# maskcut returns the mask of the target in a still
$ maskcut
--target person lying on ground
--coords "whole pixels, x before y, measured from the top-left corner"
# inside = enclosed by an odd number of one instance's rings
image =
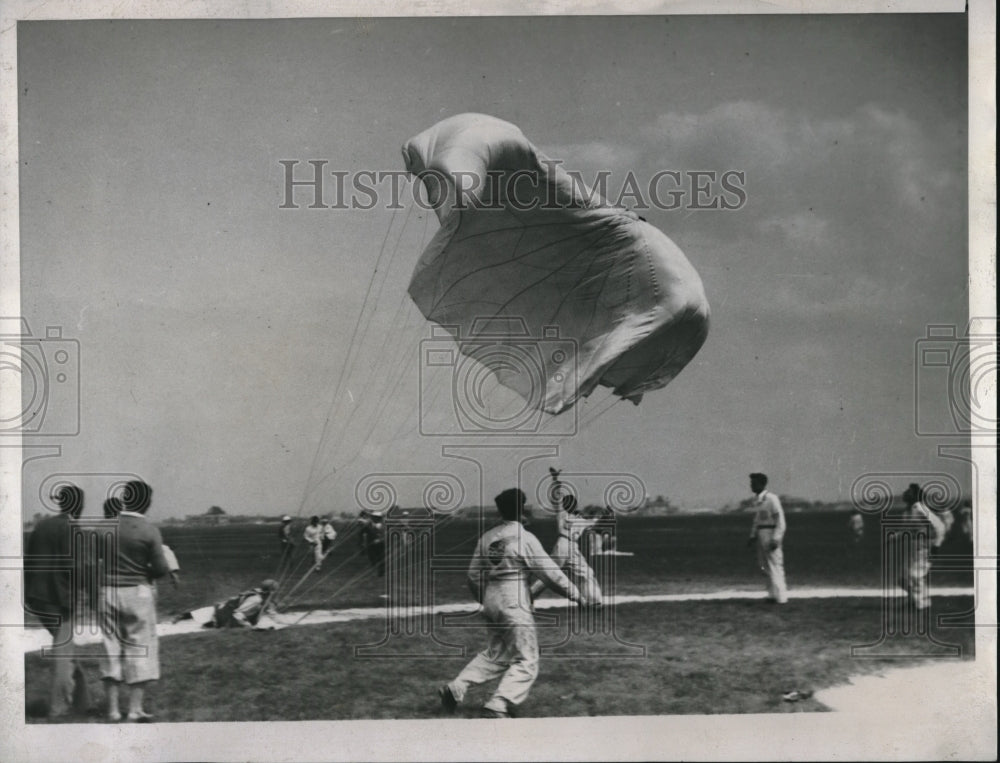
[[[252,628],[258,625],[264,615],[274,611],[273,600],[278,588],[278,582],[272,579],[266,579],[257,587],[240,593],[214,606],[204,607],[186,612],[176,617],[173,622],[191,619],[208,628],[245,627]]]

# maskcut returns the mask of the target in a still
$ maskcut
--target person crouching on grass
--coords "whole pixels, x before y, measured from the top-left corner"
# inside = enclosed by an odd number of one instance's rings
[[[513,487],[496,496],[495,502],[503,522],[485,533],[478,542],[468,572],[468,585],[475,599],[482,604],[490,642],[460,673],[453,681],[439,688],[438,693],[444,710],[452,714],[464,698],[468,687],[499,678],[501,682],[482,710],[483,717],[506,718],[526,699],[539,671],[539,652],[529,586],[531,577],[536,576],[552,589],[574,602],[582,603],[581,593],[546,553],[535,535],[525,529],[525,493]]]
[[[153,580],[169,575],[170,567],[164,554],[162,538],[159,531],[145,516],[150,505],[152,490],[145,482],[134,481],[126,484],[122,497],[123,509],[118,516],[117,553],[106,560],[107,568],[103,591],[103,643],[105,656],[102,672],[108,699],[107,718],[111,721],[120,721],[119,690],[123,680],[130,688],[127,720],[131,722],[150,722],[153,718],[143,710],[144,689],[148,683],[159,679],[160,671],[156,625],[156,599]]]

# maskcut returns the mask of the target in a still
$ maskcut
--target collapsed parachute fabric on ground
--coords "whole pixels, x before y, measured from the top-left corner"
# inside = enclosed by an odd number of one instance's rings
[[[442,225],[416,264],[408,292],[425,317],[453,332],[462,352],[488,366],[502,383],[545,412],[558,414],[603,384],[621,397],[638,403],[644,392],[666,386],[696,354],[707,337],[709,309],[700,277],[677,246],[664,234],[629,211],[610,205],[539,152],[515,125],[485,115],[463,114],[445,120],[409,140],[402,148],[407,170],[420,178]]]

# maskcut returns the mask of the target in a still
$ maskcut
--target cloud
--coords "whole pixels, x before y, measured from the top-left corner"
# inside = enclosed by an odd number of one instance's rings
[[[585,172],[608,171],[618,174],[627,172],[633,168],[642,152],[642,146],[631,146],[603,141],[591,141],[580,143],[556,144],[539,146],[543,153],[551,159],[563,162],[562,166],[564,170]]]
[[[881,206],[902,207],[908,211],[927,210],[929,205],[946,202],[961,186],[962,176],[953,159],[964,161],[961,142],[952,137],[951,145],[929,132],[914,116],[870,102],[843,116],[818,118],[754,101],[735,101],[721,104],[701,113],[665,112],[641,133],[650,152],[658,154],[660,165],[688,169],[736,169],[746,171],[748,187],[757,187],[757,194],[766,205],[769,200],[786,202],[791,198],[833,202],[841,208],[853,207],[852,200],[876,201]]]

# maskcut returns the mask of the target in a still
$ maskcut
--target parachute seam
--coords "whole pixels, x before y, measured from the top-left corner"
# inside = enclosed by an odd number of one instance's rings
[[[500,308],[501,310],[529,290],[555,275],[581,256],[595,247],[598,242],[595,242],[583,248],[556,269],[548,271],[543,277],[527,285],[519,292],[515,294],[508,300],[504,303],[502,303]],[[582,235],[591,235],[594,231],[587,231]],[[553,243],[559,244],[566,240],[562,240]],[[537,251],[540,251],[547,247],[542,247]],[[602,238],[608,234],[602,234]]]
[[[593,231],[584,231],[584,232],[551,242],[537,248],[529,250],[523,254],[495,263],[481,266],[470,271],[454,281],[435,302],[432,306],[427,317],[433,320],[431,316],[439,310],[442,302],[450,292],[465,280],[488,270],[498,268],[513,263],[556,245],[578,238],[590,235]],[[528,229],[537,226],[523,226],[521,238]],[[553,274],[558,271],[550,271],[546,277]],[[500,307],[509,304],[509,301]]]

